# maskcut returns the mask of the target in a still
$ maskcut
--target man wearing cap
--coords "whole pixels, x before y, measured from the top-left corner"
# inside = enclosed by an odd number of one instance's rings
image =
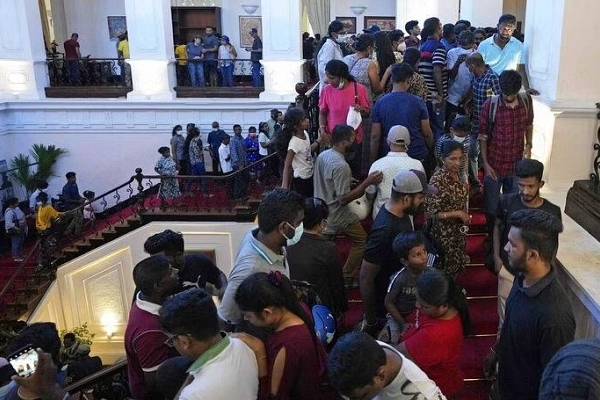
[[[360,272],[360,289],[364,304],[365,314],[361,330],[372,335],[379,331],[385,321],[386,311],[384,305],[384,301],[390,277],[401,268],[401,263],[392,250],[392,243],[398,234],[415,230],[409,215],[414,215],[425,201],[425,195],[428,188],[426,174],[419,170],[403,170],[398,173],[391,182],[391,197],[380,210],[374,222],[368,237]]]
[[[375,187],[371,186],[367,191],[370,195],[375,194],[376,196],[373,204],[372,219],[375,220],[380,210],[390,197],[391,193],[393,179],[400,171],[413,169],[425,172],[423,165],[420,161],[410,157],[407,153],[408,148],[410,144],[410,134],[407,128],[400,125],[396,125],[391,128],[388,134],[387,141],[390,150],[385,157],[379,159],[372,164],[369,172],[380,171],[383,173],[383,179],[381,183]]]
[[[380,27],[376,25],[371,25],[369,28],[365,29],[363,29],[363,32],[369,34],[373,35],[376,33],[381,31]]]
[[[252,79],[254,87],[262,87],[263,85],[261,74],[260,72],[261,68],[260,60],[262,59],[262,50],[263,46],[262,41],[258,34],[257,28],[251,28],[250,35],[253,39],[253,44],[251,49],[245,49],[251,53],[252,69]]]

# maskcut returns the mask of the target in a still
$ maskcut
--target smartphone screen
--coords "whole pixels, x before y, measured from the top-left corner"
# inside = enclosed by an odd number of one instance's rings
[[[22,377],[27,377],[33,374],[37,368],[38,360],[38,355],[33,346],[26,346],[26,347],[14,353],[8,357],[8,360],[18,375]]]

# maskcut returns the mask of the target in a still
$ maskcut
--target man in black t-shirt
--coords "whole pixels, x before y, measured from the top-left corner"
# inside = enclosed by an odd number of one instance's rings
[[[516,173],[519,189],[518,193],[509,193],[501,196],[493,233],[493,250],[495,270],[498,275],[498,308],[500,329],[504,318],[506,300],[512,288],[514,279],[514,273],[509,266],[508,257],[504,248],[508,241],[508,233],[510,228],[508,221],[512,214],[519,210],[528,209],[539,209],[549,213],[561,220],[561,212],[560,208],[540,196],[540,190],[544,184],[542,178],[544,167],[542,163],[536,160],[525,159],[518,162],[516,166]]]
[[[223,272],[207,257],[200,254],[186,255],[184,251],[184,240],[182,234],[171,230],[166,230],[148,238],[144,244],[144,250],[151,255],[162,254],[167,258],[173,267],[179,270],[180,290],[185,290],[191,288],[200,288],[205,289],[208,293],[221,299],[227,285],[227,279]]]
[[[360,289],[364,306],[365,314],[361,329],[372,335],[376,335],[379,327],[377,321],[384,322],[386,313],[384,305],[384,301],[390,278],[401,266],[401,262],[393,252],[392,244],[396,236],[401,233],[413,231],[413,225],[409,216],[415,214],[424,202],[427,185],[427,181],[424,173],[416,170],[400,171],[393,179],[391,197],[380,210],[369,234],[363,260],[360,271]]]

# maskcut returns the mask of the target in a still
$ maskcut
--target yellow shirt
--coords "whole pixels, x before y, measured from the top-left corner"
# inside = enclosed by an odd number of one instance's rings
[[[118,51],[123,54],[122,55],[124,59],[128,59],[130,58],[130,54],[128,41],[126,38],[125,40],[121,40],[118,45]]]
[[[39,208],[37,213],[36,220],[36,227],[38,231],[44,231],[50,228],[52,224],[61,214],[50,205],[48,204]]]
[[[178,60],[178,64],[182,66],[188,65],[187,64],[187,45],[180,45],[175,48],[175,55]]]

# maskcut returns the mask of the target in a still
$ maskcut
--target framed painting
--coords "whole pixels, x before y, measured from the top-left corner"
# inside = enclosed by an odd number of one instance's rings
[[[379,27],[383,31],[391,31],[396,29],[396,21],[395,17],[370,16],[364,16],[364,23],[365,29],[369,28],[370,26],[375,25]]]
[[[357,23],[356,17],[336,17],[336,20],[341,22],[344,26],[344,34],[356,34],[357,30],[356,25],[356,21]]]
[[[117,40],[119,36],[127,31],[126,16],[107,16],[108,29],[109,33],[109,40]]]
[[[258,32],[258,36],[262,39],[262,18],[259,16],[239,16],[240,42],[240,48],[251,48],[253,44],[254,39],[250,35],[251,29],[256,28]]]

